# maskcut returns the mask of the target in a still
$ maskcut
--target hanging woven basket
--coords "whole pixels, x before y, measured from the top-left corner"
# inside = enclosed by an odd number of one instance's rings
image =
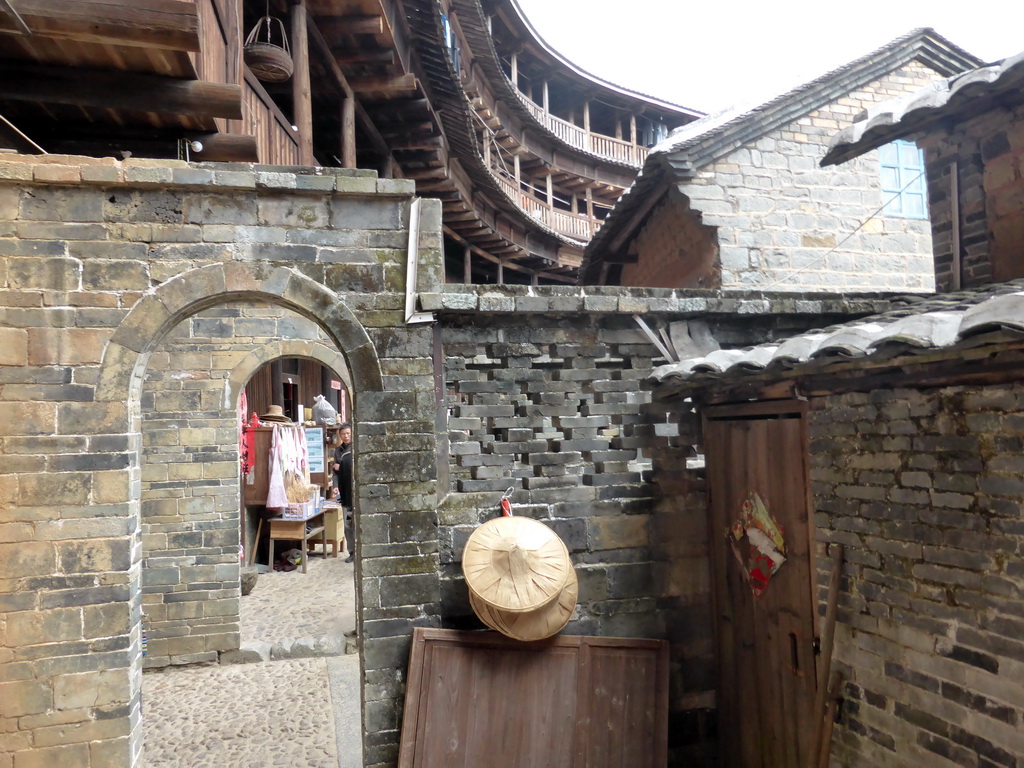
[[[257,78],[264,82],[280,82],[288,80],[293,72],[294,66],[283,22],[277,18],[267,15],[259,19],[247,36],[243,54],[245,63]],[[275,37],[280,40],[280,44],[274,42]]]

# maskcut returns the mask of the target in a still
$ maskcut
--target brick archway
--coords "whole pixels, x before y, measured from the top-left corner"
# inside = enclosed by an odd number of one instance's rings
[[[262,300],[290,309],[320,325],[347,359],[354,389],[361,392],[383,390],[383,379],[378,355],[363,326],[337,294],[292,268],[232,262],[191,270],[163,283],[137,303],[117,328],[104,352],[95,391],[95,402],[137,402],[149,354],[165,335],[181,321],[198,312],[234,299]],[[132,423],[128,431],[136,431],[138,413],[131,413]]]

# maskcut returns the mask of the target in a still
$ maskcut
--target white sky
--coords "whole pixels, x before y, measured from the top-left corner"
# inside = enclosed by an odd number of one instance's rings
[[[1024,7],[1016,0],[828,0],[813,2],[786,0],[518,0],[522,8],[542,38],[566,58],[588,72],[622,86],[708,113],[736,104],[766,100],[870,52],[915,28],[931,27],[957,45],[985,61],[996,61],[1024,50]]]

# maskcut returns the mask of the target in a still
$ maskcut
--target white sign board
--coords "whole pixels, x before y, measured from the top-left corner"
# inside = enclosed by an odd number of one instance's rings
[[[322,428],[306,428],[305,430],[309,460],[309,469],[311,473],[323,473],[325,469],[324,438],[324,432]]]

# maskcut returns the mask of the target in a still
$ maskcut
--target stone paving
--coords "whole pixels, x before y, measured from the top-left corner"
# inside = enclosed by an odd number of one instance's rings
[[[313,655],[329,655],[331,643],[339,640],[355,629],[354,563],[345,563],[343,556],[323,558],[317,555],[310,557],[306,574],[299,569],[288,572],[277,571],[259,574],[255,589],[241,600],[241,643],[243,651],[256,650],[262,654],[270,652],[269,658],[284,658]],[[310,644],[321,647],[322,653],[305,652]]]
[[[339,655],[346,644],[345,633],[355,629],[353,565],[341,558],[312,557],[306,575],[301,570],[260,574],[254,591],[241,599],[241,652],[225,655],[225,662],[254,662],[148,671],[143,678],[144,765],[151,768],[275,768],[282,765],[315,768],[356,768],[361,765],[359,667],[359,654]],[[349,640],[349,650],[354,650],[355,640]]]

